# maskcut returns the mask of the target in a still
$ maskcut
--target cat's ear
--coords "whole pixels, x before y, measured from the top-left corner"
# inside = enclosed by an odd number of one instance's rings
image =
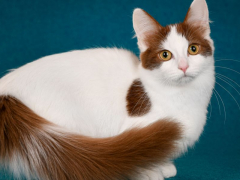
[[[139,8],[136,8],[133,13],[133,25],[138,41],[138,45],[141,52],[143,52],[148,49],[148,45],[146,41],[148,37],[157,32],[161,27],[161,25],[151,16],[146,12],[143,10]]]
[[[185,18],[184,22],[186,22],[192,25],[201,26],[206,27],[204,28],[210,29],[209,24],[209,13],[207,4],[205,0],[194,0],[191,5]],[[210,33],[210,30],[209,31]]]

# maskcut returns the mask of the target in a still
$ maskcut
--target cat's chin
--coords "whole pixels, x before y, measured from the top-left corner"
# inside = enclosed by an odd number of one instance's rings
[[[185,75],[181,77],[177,80],[177,84],[182,85],[188,84],[189,83],[193,81],[194,79],[194,77],[189,75]]]
[[[195,77],[193,76],[188,75],[184,75],[184,76],[179,77],[175,79],[171,79],[163,80],[163,83],[171,86],[183,86],[188,84],[192,82],[193,80],[194,82]]]
[[[188,84],[192,82],[195,78],[194,76],[188,75],[182,75],[184,76],[180,76],[179,78],[172,80],[172,84],[176,85],[180,85],[180,86]]]

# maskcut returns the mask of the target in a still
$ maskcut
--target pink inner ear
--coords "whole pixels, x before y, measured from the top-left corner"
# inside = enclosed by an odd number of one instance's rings
[[[208,24],[209,22],[209,16],[207,4],[205,0],[194,0],[191,5],[186,16],[185,21],[193,23],[198,22],[199,24],[199,22],[204,24]]]
[[[189,23],[195,25],[195,24],[199,26],[209,26],[209,14],[207,5],[205,0],[194,0],[189,9],[185,18],[184,22]]]
[[[133,15],[133,24],[135,32],[138,38],[144,39],[144,38],[150,34],[154,33],[155,32],[159,29],[160,25],[152,16],[145,11],[141,9],[138,8],[134,10]]]
[[[197,1],[201,1],[205,2],[205,4],[200,4],[203,6],[201,7],[196,7],[195,8],[196,4],[194,4],[190,7],[186,16],[183,23],[188,25],[197,27],[199,30],[200,28],[204,37],[208,38],[210,34],[210,28],[209,23],[208,10],[205,0],[196,0],[193,2]],[[201,10],[202,8],[202,12]]]
[[[138,44],[141,51],[142,52],[144,52],[148,47],[148,46],[146,42],[147,38],[157,32],[161,27],[161,25],[150,15],[145,11],[141,9],[138,8],[134,10],[133,15],[133,26],[138,40]]]

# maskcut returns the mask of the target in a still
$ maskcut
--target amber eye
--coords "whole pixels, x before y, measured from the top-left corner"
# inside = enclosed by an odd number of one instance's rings
[[[199,45],[193,44],[188,47],[188,52],[190,55],[194,55],[198,54],[199,50]]]
[[[164,50],[160,52],[159,55],[160,59],[164,61],[167,61],[171,59],[172,57],[172,53],[170,51]]]

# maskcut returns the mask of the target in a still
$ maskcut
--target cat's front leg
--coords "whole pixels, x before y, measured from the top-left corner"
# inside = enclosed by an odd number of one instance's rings
[[[161,171],[164,177],[167,178],[173,177],[176,176],[177,172],[177,170],[175,166],[172,162],[167,162],[169,163],[166,163],[160,166]]]
[[[164,180],[164,177],[160,168],[158,167],[154,167],[156,168],[149,169],[145,169],[141,172],[140,176],[135,179],[137,180]]]
[[[175,165],[171,162],[169,162],[164,164],[163,164],[157,167],[153,168],[149,170],[145,170],[141,173],[141,177],[137,178],[139,180],[139,179],[142,180],[164,180],[164,178],[168,178],[176,176],[177,172]]]

